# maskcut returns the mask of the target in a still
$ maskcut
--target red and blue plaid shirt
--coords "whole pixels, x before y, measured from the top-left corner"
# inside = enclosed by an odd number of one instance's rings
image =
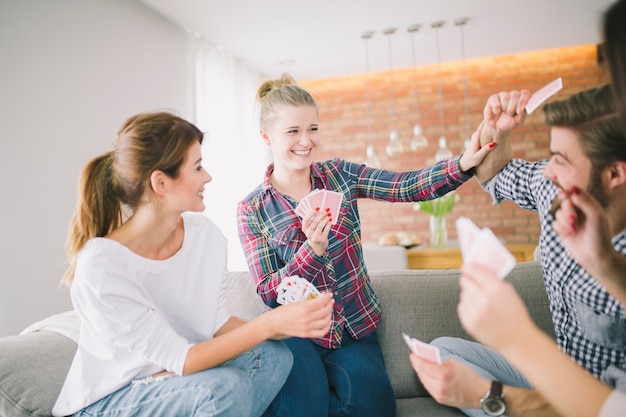
[[[293,212],[298,202],[289,196],[277,192],[269,181],[274,168],[270,165],[261,184],[239,203],[237,209],[238,232],[258,294],[269,307],[276,307],[277,288],[284,277],[297,275],[310,281],[322,292],[332,292],[335,298],[333,320],[330,333],[314,342],[326,348],[339,348],[344,328],[352,338],[358,340],[372,333],[378,325],[382,313],[379,301],[371,287],[362,253],[361,228],[356,199],[365,198],[390,202],[413,202],[437,198],[457,188],[472,177],[460,171],[459,157],[440,162],[429,168],[401,173],[371,168],[363,165],[335,159],[311,165],[311,180],[314,189],[325,189],[341,192],[344,196],[337,220],[329,234],[329,243],[326,253],[321,256],[315,254],[302,230],[301,218]]]

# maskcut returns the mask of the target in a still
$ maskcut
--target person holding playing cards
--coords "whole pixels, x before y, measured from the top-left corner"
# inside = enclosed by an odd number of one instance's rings
[[[258,90],[261,137],[271,149],[273,162],[267,169],[263,182],[238,204],[238,229],[241,242],[258,293],[268,306],[277,307],[282,282],[292,276],[303,278],[320,291],[332,293],[335,301],[331,328],[327,334],[316,338],[291,338],[284,341],[294,355],[294,366],[283,388],[267,411],[266,416],[293,417],[326,416],[391,417],[395,415],[395,396],[386,372],[376,333],[382,312],[379,302],[371,287],[362,252],[357,200],[363,198],[392,202],[411,202],[437,198],[457,188],[473,176],[473,169],[495,145],[478,146],[479,135],[475,134],[467,151],[462,155],[436,164],[432,167],[410,172],[394,172],[377,169],[339,159],[317,162],[315,158],[320,145],[318,108],[310,93],[298,86],[290,75],[284,74],[281,79],[264,82]]]
[[[626,258],[624,254],[624,231],[626,220],[615,212],[624,212],[623,200],[614,201],[615,193],[625,193],[622,186],[613,191],[606,184],[623,182],[623,174],[615,176],[615,169],[620,166],[624,170],[624,149],[626,145],[622,135],[622,141],[611,174],[582,190],[577,184],[557,193],[559,203],[552,212],[554,218],[552,229],[575,261],[607,291],[599,292],[597,283],[588,280],[586,294],[599,293],[603,299],[598,308],[584,318],[588,326],[595,324],[589,320],[607,317],[604,311],[616,311],[612,317],[588,333],[600,341],[599,346],[612,345],[605,350],[619,349],[616,355],[603,362],[610,363],[599,379],[581,367],[593,352],[590,348],[586,356],[577,353],[575,362],[532,323],[527,311],[512,286],[496,277],[492,271],[470,264],[464,265],[460,282],[461,292],[458,313],[464,328],[478,340],[495,348],[519,370],[555,411],[545,407],[542,415],[616,417],[625,415],[626,397],[623,379],[624,370],[623,347],[619,348],[615,342],[624,339],[624,323],[623,308],[626,304]],[[626,25],[626,0],[618,0],[604,14],[604,33],[617,106],[622,120],[622,132],[626,132]],[[433,390],[440,392],[435,386],[443,380],[442,367],[430,366],[412,354],[411,361],[416,370]],[[463,387],[477,382],[470,382],[474,375],[456,361],[448,361],[448,378],[465,374]],[[512,406],[510,410],[512,415],[539,415],[539,412],[524,412]],[[597,167],[598,150],[610,147],[606,145],[596,147],[590,162]],[[515,402],[515,391],[508,391],[505,387],[503,400]],[[463,402],[439,398],[444,403],[459,405]],[[608,111],[609,117],[613,123],[614,113]],[[554,292],[548,287],[549,295]],[[550,259],[549,253],[544,262]],[[448,384],[448,389],[455,389]]]
[[[624,305],[590,274],[591,269],[573,259],[555,225],[555,215],[559,216],[558,204],[552,203],[561,190],[575,194],[577,189],[585,190],[599,203],[606,217],[607,235],[612,237],[611,252],[623,258],[626,254],[626,135],[616,108],[611,85],[576,93],[567,99],[546,104],[543,108],[544,119],[551,127],[551,160],[534,162],[512,159],[508,139],[511,130],[525,119],[524,107],[531,95],[527,91],[496,94],[490,98],[485,109],[485,120],[481,131],[487,141],[498,140],[497,154],[490,154],[487,166],[477,168],[478,179],[497,201],[508,200],[538,212],[541,224],[540,250],[544,278],[559,347],[592,375],[619,390],[626,390],[626,322]],[[430,342],[440,349],[443,364],[434,366],[418,359],[413,364],[422,382],[436,400],[444,404],[461,408],[468,415],[475,416],[508,414],[518,416],[550,416],[559,415],[523,375],[494,350],[480,344],[460,339],[444,337]],[[490,179],[488,172],[496,167],[503,160],[503,167]],[[566,221],[570,228],[577,225],[569,217]],[[497,404],[497,408],[490,408],[487,404]]]
[[[147,416],[169,415],[200,416],[260,416],[281,388],[292,367],[292,354],[280,339],[287,337],[320,337],[328,333],[332,312],[332,297],[324,294],[313,300],[296,303],[267,312],[248,322],[229,315],[225,305],[227,282],[227,244],[224,236],[214,223],[200,213],[204,210],[203,191],[211,177],[202,166],[201,147],[203,133],[190,123],[168,112],[137,114],[127,119],[119,131],[112,150],[93,159],[84,169],[80,183],[79,203],[71,223],[68,244],[70,266],[65,275],[65,283],[71,286],[71,299],[81,323],[78,347],[52,415]]]

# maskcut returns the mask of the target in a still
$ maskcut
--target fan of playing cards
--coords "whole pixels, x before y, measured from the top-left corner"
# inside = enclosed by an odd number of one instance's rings
[[[489,228],[478,228],[472,221],[465,217],[460,217],[456,223],[458,237],[464,263],[469,263],[478,264],[491,270],[500,278],[506,277],[516,264],[516,259],[504,246]]]
[[[315,208],[319,208],[322,212],[328,208],[331,215],[331,224],[336,224],[338,217],[339,211],[343,198],[343,194],[341,193],[323,189],[315,189],[301,200],[295,210],[296,214],[302,218],[309,212]]]
[[[287,304],[295,302],[320,297],[320,292],[310,281],[298,276],[290,276],[284,278],[279,285],[277,289],[277,302],[280,304]]]
[[[411,337],[404,333],[402,335],[411,352],[425,360],[439,364],[443,363],[442,362],[440,354],[440,350],[435,346],[430,345],[426,343]]]

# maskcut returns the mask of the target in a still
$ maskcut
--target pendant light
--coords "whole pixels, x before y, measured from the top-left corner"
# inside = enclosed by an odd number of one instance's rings
[[[366,149],[366,157],[364,164],[372,168],[380,168],[380,161],[376,154],[374,144],[374,135],[372,127],[372,118],[370,90],[370,83],[369,61],[368,40],[373,36],[374,32],[372,31],[365,31],[361,36],[364,42],[365,59],[366,87],[367,114],[368,124],[369,143]]]
[[[391,104],[390,107],[392,129],[390,133],[390,139],[388,144],[386,147],[386,152],[388,156],[393,157],[403,153],[403,147],[399,140],[398,133],[396,127],[395,93],[394,86],[393,60],[392,57],[392,43],[391,39],[397,28],[390,28],[383,31],[383,33],[388,37],[388,51],[389,55],[390,77],[391,79],[390,84],[391,96],[390,100]]]
[[[416,24],[408,27],[407,30],[411,35],[412,62],[415,73],[414,82],[415,110],[415,123],[413,127],[413,137],[410,142],[410,146],[413,151],[418,151],[424,149],[428,146],[428,142],[423,132],[422,126],[420,124],[419,100],[418,89],[418,76],[416,52],[415,39],[415,33],[420,29],[421,25]]]
[[[455,21],[455,25],[460,28],[461,51],[462,55],[463,70],[464,92],[465,119],[466,125],[466,129],[464,143],[464,148],[467,149],[470,143],[470,131],[469,108],[468,83],[467,76],[465,48],[464,25],[468,22],[469,18],[460,18]]]
[[[431,27],[435,29],[436,45],[438,68],[438,85],[440,108],[440,122],[441,134],[439,141],[438,148],[435,155],[435,161],[437,162],[452,158],[452,152],[448,147],[446,138],[445,137],[445,128],[444,107],[442,83],[441,57],[439,37],[439,29],[446,23],[443,21],[439,21],[432,24]]]

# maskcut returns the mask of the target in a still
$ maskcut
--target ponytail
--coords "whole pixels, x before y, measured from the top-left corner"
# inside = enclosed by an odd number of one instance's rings
[[[103,237],[121,225],[123,218],[122,204],[115,186],[112,165],[113,159],[111,151],[91,160],[85,167],[80,178],[78,197],[78,204],[70,223],[66,247],[69,259],[69,266],[61,280],[68,287],[73,281],[78,253],[89,239],[96,237]]]

